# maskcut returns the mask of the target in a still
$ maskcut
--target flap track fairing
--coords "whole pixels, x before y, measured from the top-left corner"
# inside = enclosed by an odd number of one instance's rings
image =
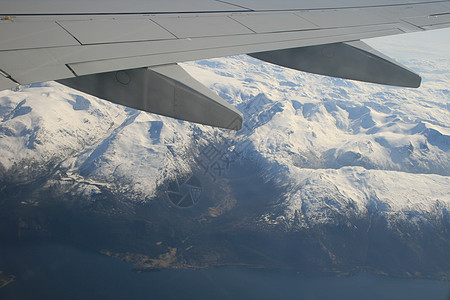
[[[57,81],[67,86],[112,102],[145,111],[192,122],[218,127],[236,130],[241,129],[243,119],[242,115],[238,110],[190,76],[183,68],[176,64],[171,64],[147,68],[143,68],[80,76]]]
[[[353,41],[355,42],[337,43],[280,50],[263,52],[248,54],[251,56],[258,59],[281,66],[306,72],[329,76],[366,82],[395,86],[416,88],[420,86],[421,80],[420,76],[388,57],[377,51],[361,41]]]

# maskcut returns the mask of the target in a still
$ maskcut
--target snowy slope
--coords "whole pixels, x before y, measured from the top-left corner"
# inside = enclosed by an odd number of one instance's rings
[[[231,94],[240,108],[247,116],[247,125],[240,134],[245,136],[244,141],[235,146],[243,148],[242,159],[258,158],[265,177],[286,186],[285,198],[279,205],[285,208],[284,214],[269,214],[261,218],[271,224],[281,222],[293,225],[296,213],[304,220],[296,225],[301,227],[313,222],[334,222],[335,213],[347,216],[361,216],[374,208],[388,219],[399,215],[412,221],[448,218],[450,206],[450,125],[449,120],[450,98],[449,81],[450,59],[414,60],[409,63],[425,78],[422,87],[417,90],[388,87],[348,81],[286,70],[250,59],[240,57],[223,60],[212,60],[190,64],[187,69],[221,95]],[[252,148],[245,144],[245,139],[252,140]]]
[[[50,185],[60,181],[77,183],[80,195],[100,193],[99,186],[105,187],[134,201],[151,201],[159,185],[169,178],[195,171],[206,158],[210,159],[206,171],[216,178],[228,176],[226,172],[213,173],[211,157],[207,157],[204,150],[211,146],[223,157],[232,158],[228,163],[234,168],[246,168],[248,163],[257,166],[261,177],[282,187],[285,193],[274,203],[278,209],[261,215],[260,222],[267,224],[281,224],[301,228],[318,223],[334,223],[337,216],[362,216],[374,211],[390,220],[404,219],[414,223],[448,218],[450,209],[450,83],[450,59],[433,58],[403,61],[425,77],[422,87],[416,90],[373,85],[303,73],[266,64],[246,56],[239,56],[186,63],[182,66],[196,78],[242,111],[245,116],[245,127],[237,133],[179,121],[118,106],[75,91],[55,83],[49,83],[0,92],[0,174],[5,182],[31,180],[51,166],[59,176],[48,181]]]

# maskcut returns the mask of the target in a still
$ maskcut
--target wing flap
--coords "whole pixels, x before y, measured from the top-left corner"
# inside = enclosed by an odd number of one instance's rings
[[[0,21],[0,51],[5,50],[52,47],[69,46],[79,45],[79,43],[62,28],[57,23],[44,21],[45,22],[22,22]]]
[[[121,42],[146,41],[169,39],[174,39],[175,37],[170,33],[146,17],[141,19],[113,19],[91,20],[69,21],[59,21],[58,23],[75,37],[82,45]]]
[[[212,36],[221,36],[232,35],[249,34],[253,33],[251,30],[227,16],[197,16],[185,16],[181,17],[177,16],[167,17],[156,17],[152,18],[155,22],[170,32],[178,38],[192,38]]]
[[[311,22],[292,12],[287,13],[266,13],[238,14],[234,14],[230,17],[233,19],[244,25],[256,33],[264,33],[277,32],[290,31],[305,30],[316,29],[320,27]],[[270,19],[270,22],[266,21]]]
[[[0,52],[0,59],[1,69],[17,82],[20,84],[28,84],[32,83],[71,77],[75,76],[68,67],[59,59],[53,55],[46,49],[38,49],[34,50],[26,49],[28,50],[8,51]]]
[[[338,43],[265,52],[255,53],[249,55],[253,57],[268,62],[290,68],[307,72],[323,75],[374,83],[397,86],[408,87],[419,87],[421,82],[421,77],[388,57],[382,54],[360,41],[345,43]]]
[[[331,10],[312,11],[306,12],[297,12],[298,15],[321,28],[331,28],[340,27],[356,26],[378,24],[394,23],[387,18],[383,16],[378,14],[376,8],[365,8],[363,9]]]
[[[145,111],[179,119],[212,126],[236,130],[240,129],[242,125],[242,114],[235,108],[193,78],[177,64],[143,68],[82,76],[57,81],[65,85],[112,102]]]

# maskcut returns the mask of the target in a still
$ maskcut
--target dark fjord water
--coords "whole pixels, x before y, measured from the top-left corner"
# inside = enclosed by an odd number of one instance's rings
[[[204,270],[169,270],[154,272],[134,272],[128,263],[95,253],[59,244],[48,244],[28,245],[0,247],[0,269],[7,275],[13,274],[17,277],[14,282],[0,289],[0,299],[445,299],[449,298],[450,282],[427,280],[390,278],[362,273],[349,277],[308,277],[285,273],[235,268],[223,268]]]

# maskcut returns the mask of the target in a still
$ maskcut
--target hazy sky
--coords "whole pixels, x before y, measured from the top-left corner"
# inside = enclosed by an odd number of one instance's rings
[[[450,59],[450,28],[443,29],[433,30],[428,31],[404,34],[379,38],[364,40],[370,45],[380,51],[394,58],[401,59],[406,59],[424,57],[438,57],[448,59]]]

